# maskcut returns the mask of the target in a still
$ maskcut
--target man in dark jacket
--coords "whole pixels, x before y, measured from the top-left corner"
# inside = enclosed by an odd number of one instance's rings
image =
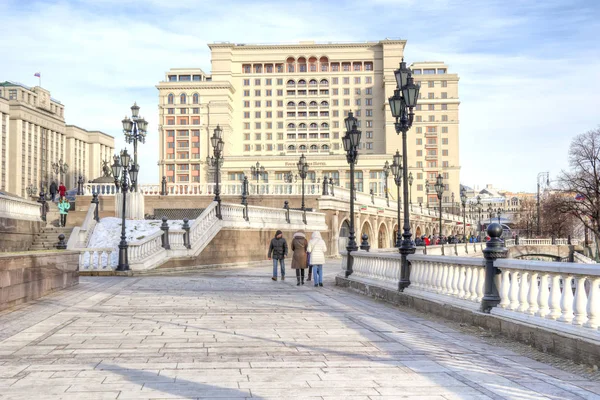
[[[55,201],[55,197],[57,193],[58,189],[58,187],[55,181],[51,181],[53,182],[50,184],[49,190],[51,195],[51,201],[53,202]]]
[[[269,260],[273,259],[273,273],[272,280],[277,281],[277,268],[278,260],[280,265],[281,271],[281,279],[284,280],[285,278],[285,264],[284,259],[288,253],[288,248],[286,240],[282,236],[282,230],[277,230],[275,237],[271,241],[268,253]]]

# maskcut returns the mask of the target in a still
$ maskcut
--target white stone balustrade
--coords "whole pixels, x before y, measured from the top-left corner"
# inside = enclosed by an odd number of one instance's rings
[[[41,221],[41,204],[39,203],[27,200],[21,198],[8,196],[0,194],[0,217],[4,218],[20,220],[37,221]]]
[[[377,252],[373,253],[360,250],[357,252],[352,252],[353,260],[353,270],[352,279],[360,280],[361,282],[377,286],[382,286],[397,291],[400,278],[400,260],[399,255],[395,254]],[[344,250],[342,254],[342,274],[344,273],[347,263],[347,254]]]
[[[113,259],[113,253],[116,253],[115,249],[111,248],[84,248],[80,249],[76,249],[80,252],[79,259],[79,271],[88,271],[103,270],[108,271],[116,268],[116,259]]]
[[[492,310],[492,313],[519,319],[555,329],[571,332],[576,332],[583,327],[594,331],[600,337],[597,331],[600,321],[600,269],[585,264],[514,260],[501,259],[494,263],[501,271],[499,282],[499,290],[501,298],[500,306]]]
[[[585,264],[499,259],[494,264],[500,271],[495,280],[500,297],[500,304],[490,312],[506,318],[600,341],[600,269]],[[484,294],[485,274],[485,258],[435,256],[415,254],[407,256],[411,266],[410,279],[411,285],[403,291],[410,295],[478,312]],[[397,253],[353,251],[353,273],[348,279],[370,285],[396,290],[399,284],[401,255]],[[347,256],[344,252],[340,276],[345,276]]]
[[[85,219],[80,227],[74,227],[72,232],[67,243],[67,249],[72,250],[72,249],[87,248],[90,239],[97,222],[94,218],[94,214],[96,206],[96,204],[90,204]]]
[[[142,239],[130,242],[128,245],[128,256],[129,262],[134,264],[151,257],[159,253],[163,250],[162,243],[163,230],[160,230]]]

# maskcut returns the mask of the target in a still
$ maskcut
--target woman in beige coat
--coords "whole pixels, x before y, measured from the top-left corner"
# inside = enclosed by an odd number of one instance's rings
[[[304,271],[307,267],[307,251],[308,242],[303,232],[299,231],[293,235],[293,239],[291,244],[291,248],[293,252],[291,268],[296,270],[297,286],[301,284],[304,285]]]

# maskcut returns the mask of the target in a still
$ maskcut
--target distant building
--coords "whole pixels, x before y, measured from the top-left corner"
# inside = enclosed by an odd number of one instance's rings
[[[2,131],[0,150],[2,169],[0,180],[0,190],[27,197],[26,188],[31,184],[39,191],[42,186],[47,189],[51,181],[62,179],[68,189],[75,187],[79,174],[88,180],[100,175],[102,159],[110,160],[114,149],[114,137],[98,131],[90,131],[71,125],[65,125],[64,112],[65,106],[59,101],[51,97],[49,91],[38,86],[32,88],[15,82],[5,81],[0,84],[0,120]],[[61,161],[68,166],[66,174],[57,174],[53,165]]]
[[[166,177],[168,185],[186,185],[213,182],[213,171],[204,161],[212,152],[209,139],[218,123],[223,128],[225,141],[223,173],[223,183],[239,182],[244,173],[250,177],[250,167],[258,161],[266,169],[268,182],[282,183],[286,173],[297,174],[296,164],[300,155],[305,154],[309,165],[308,182],[316,182],[326,176],[349,189],[350,177],[341,138],[345,134],[344,118],[353,110],[362,134],[360,154],[355,177],[357,190],[384,194],[383,166],[402,146],[401,137],[395,131],[388,101],[397,85],[393,73],[404,56],[405,40],[383,40],[374,42],[350,43],[324,43],[306,42],[268,45],[221,43],[211,43],[212,70],[210,75],[197,68],[175,68],[165,73],[165,80],[158,83],[159,97],[159,174]],[[408,164],[414,179],[411,196],[413,203],[426,203],[425,180],[434,181],[438,174],[443,174],[446,186],[443,201],[445,206],[450,205],[452,192],[459,197],[459,118],[458,75],[442,62],[418,62],[411,65],[416,83],[421,83],[420,99],[416,108],[414,124],[408,133]],[[396,194],[391,173],[387,183],[393,199]],[[429,196],[430,204],[437,204],[437,196],[432,191]]]

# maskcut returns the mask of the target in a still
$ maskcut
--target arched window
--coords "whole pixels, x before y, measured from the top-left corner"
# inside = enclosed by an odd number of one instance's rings
[[[287,104],[288,107],[295,107],[296,105],[293,101],[289,101]]]
[[[328,85],[328,80],[326,79],[322,79],[320,82],[321,85]]]
[[[183,92],[180,96],[180,104],[186,104],[186,96]]]
[[[316,128],[318,127],[317,123],[311,123],[310,126],[310,128]]]
[[[299,148],[300,151],[306,151],[306,145],[300,145]]]
[[[317,85],[317,80],[313,79],[312,78],[309,82],[310,85]]]
[[[286,148],[291,151],[295,151],[296,149],[295,145],[290,145]]]
[[[325,122],[321,124],[322,129],[323,128],[327,128],[329,127],[328,123]]]
[[[286,126],[290,129],[292,129],[296,128],[296,125],[294,123],[290,123]]]
[[[174,96],[173,94],[169,94],[168,97],[168,104],[174,104]]]
[[[321,104],[321,106],[328,107],[329,105],[327,101],[322,101]]]
[[[310,150],[316,150],[314,151],[318,150],[318,148],[316,144],[315,146],[314,144],[310,146]]]
[[[306,102],[302,101],[298,103],[298,107],[305,108],[306,106]]]
[[[295,85],[295,81],[291,79],[287,81],[287,85],[289,86],[293,86]]]
[[[312,106],[316,107],[318,105],[316,101],[311,101],[310,104],[311,108]]]
[[[325,144],[326,145],[322,145],[322,150],[328,151],[329,149],[329,145]]]
[[[300,129],[306,129],[307,127],[305,123],[300,123],[299,126]]]
[[[194,93],[193,96],[193,104],[199,104],[199,95],[196,93]]]
[[[300,79],[298,82],[299,87],[300,86],[304,86],[306,85],[306,81],[304,79]]]

